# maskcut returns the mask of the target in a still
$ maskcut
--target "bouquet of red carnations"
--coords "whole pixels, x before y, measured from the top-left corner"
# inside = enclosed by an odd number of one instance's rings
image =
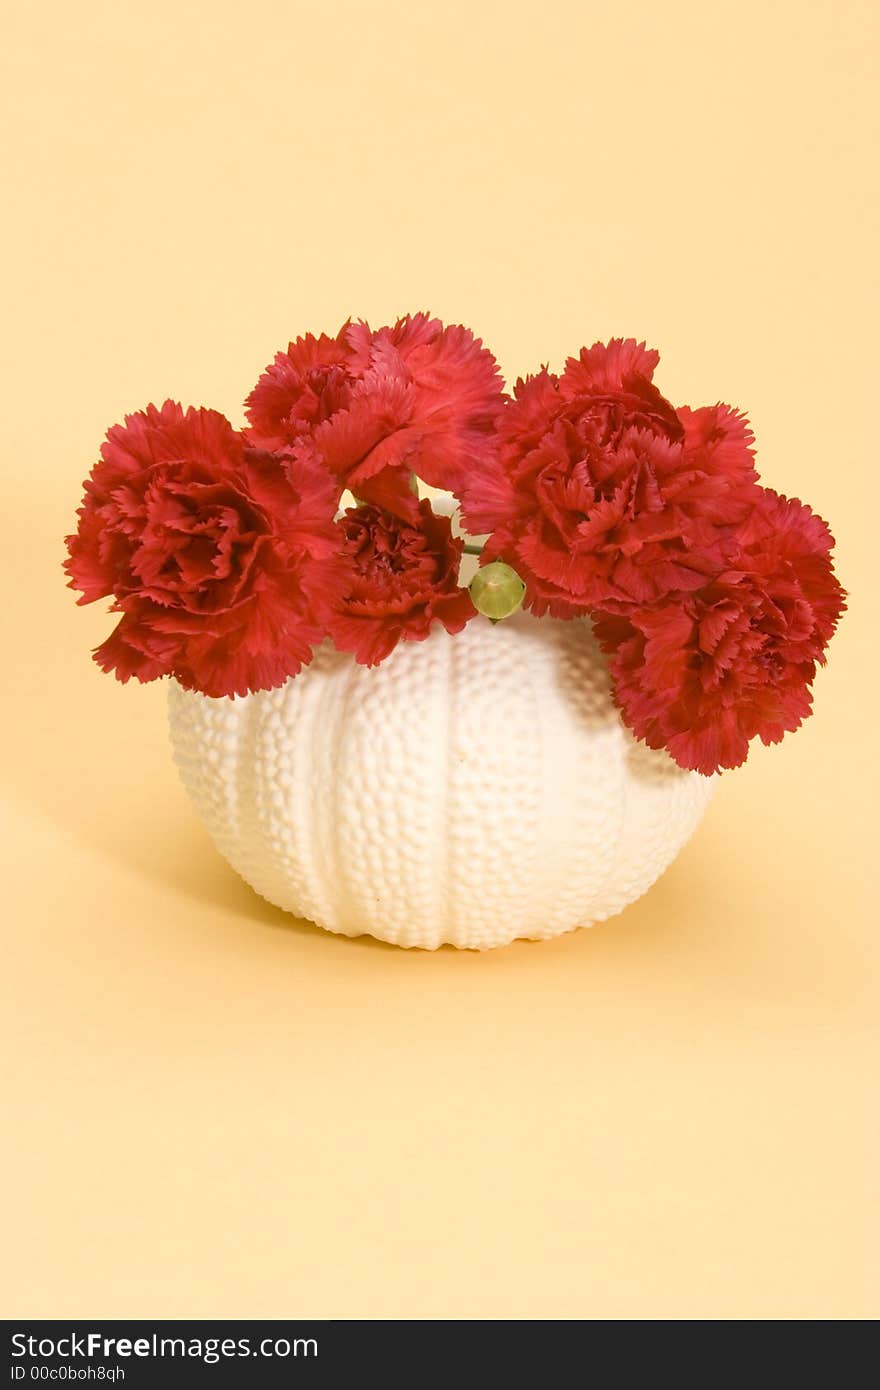
[[[631,732],[687,768],[707,774],[743,763],[752,737],[773,744],[811,713],[811,683],[844,606],[844,592],[832,569],[830,529],[807,506],[758,484],[748,420],[730,406],[674,407],[652,382],[659,354],[628,338],[585,348],[557,375],[544,368],[505,394],[495,359],[467,329],[416,313],[380,329],[349,320],[334,337],[305,335],[276,356],[249,396],[244,430],[213,410],[150,405],[110,430],[86,487],[65,567],[82,603],[110,597],[119,622],[94,659],[122,681],[173,676],[183,687],[219,698],[277,687],[298,673],[325,638],[366,665],[381,663],[401,640],[423,640],[436,621],[455,634],[471,620],[500,620],[522,603],[537,617],[589,618],[609,664],[617,705]],[[483,539],[479,569],[469,588],[459,584],[465,532]],[[419,482],[457,498],[458,527],[417,492]]]

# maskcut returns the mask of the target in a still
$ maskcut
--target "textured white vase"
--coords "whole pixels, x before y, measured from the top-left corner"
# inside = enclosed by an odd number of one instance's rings
[[[280,689],[231,700],[209,698],[170,684],[170,722],[174,754],[185,785],[222,855],[269,902],[333,931],[351,936],[366,933],[401,946],[491,948],[520,937],[547,938],[609,917],[641,895],[669,864],[698,824],[715,781],[677,768],[668,756],[636,743],[624,728],[610,698],[607,668],[586,621],[536,620],[522,613],[495,626],[479,617],[453,638],[437,626],[424,643],[401,643],[380,667],[368,670],[326,645],[303,673]]]

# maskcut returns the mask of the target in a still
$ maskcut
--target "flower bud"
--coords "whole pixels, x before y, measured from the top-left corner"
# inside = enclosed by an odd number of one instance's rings
[[[479,569],[470,584],[469,591],[475,608],[494,622],[510,616],[521,607],[525,591],[525,585],[513,568],[501,561],[495,561]]]

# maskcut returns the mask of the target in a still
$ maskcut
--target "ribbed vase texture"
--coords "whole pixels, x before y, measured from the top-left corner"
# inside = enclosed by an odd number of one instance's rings
[[[307,669],[280,689],[233,699],[212,699],[171,684],[169,714],[174,755],[186,787],[221,854],[260,895],[297,916],[349,937],[365,933],[400,946],[490,949],[518,938],[547,938],[606,919],[646,892],[687,841],[703,814],[716,780],[680,770],[664,752],[653,752],[628,735],[612,702],[607,669],[587,621],[537,620],[522,612],[497,626],[479,617],[453,638],[437,626],[426,642],[400,644],[382,665],[370,670],[325,645]]]

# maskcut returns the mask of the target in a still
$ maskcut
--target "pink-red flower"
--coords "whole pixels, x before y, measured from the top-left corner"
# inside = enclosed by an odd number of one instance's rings
[[[284,448],[313,433],[315,428],[348,407],[353,393],[364,374],[349,340],[352,326],[348,320],[335,336],[306,334],[290,344],[286,352],[277,353],[273,363],[266,369],[248,398],[247,412],[250,423],[249,437],[253,443],[270,450]]]
[[[448,517],[435,515],[426,499],[417,505],[414,519],[405,519],[369,504],[347,510],[340,524],[345,539],[344,554],[348,568],[345,591],[330,621],[330,633],[338,648],[352,652],[362,664],[375,665],[387,657],[400,640],[424,640],[436,620],[450,633],[458,633],[475,613],[469,592],[458,585],[458,571],[464,542],[454,537]]]
[[[95,652],[97,662],[124,682],[133,676],[144,682],[171,673],[184,685],[216,697],[277,686],[311,659],[312,646],[326,635],[326,614],[342,580],[335,523],[336,487],[321,465],[303,456],[280,461],[252,447],[218,412],[183,408],[168,400],[160,409],[152,405],[110,430],[98,463],[87,481],[76,534],[68,537],[70,586],[82,591],[81,603],[111,596],[121,617],[113,633]]]
[[[570,617],[598,605],[613,610],[699,589],[730,543],[730,528],[748,514],[755,477],[749,427],[743,416],[726,406],[676,410],[651,381],[659,355],[630,339],[596,344],[568,361],[561,378],[545,370],[517,384],[514,400],[503,410],[499,425],[499,451],[481,471],[470,474],[462,489],[464,519],[472,533],[491,532],[485,559],[503,558],[517,569],[527,585],[526,603],[534,613]]]
[[[696,592],[650,607],[634,607],[625,615],[597,614],[594,619],[598,639],[609,657],[616,698],[628,726],[653,748],[666,747],[679,765],[706,774],[742,764],[754,736],[771,745],[796,728],[811,711],[811,683],[844,606],[845,595],[833,571],[830,553],[833,541],[826,524],[801,502],[760,488],[751,514],[737,529],[736,562],[722,568]]]
[[[408,484],[410,472],[434,486],[458,491],[471,471],[480,468],[495,447],[495,427],[503,396],[496,361],[466,327],[447,326],[423,313],[403,317],[392,326],[373,331],[365,322],[347,322],[335,337],[306,335],[278,354],[250,394],[247,404],[251,440],[264,448],[296,450],[305,440],[312,443],[330,471],[358,497],[412,518],[416,508]]]

